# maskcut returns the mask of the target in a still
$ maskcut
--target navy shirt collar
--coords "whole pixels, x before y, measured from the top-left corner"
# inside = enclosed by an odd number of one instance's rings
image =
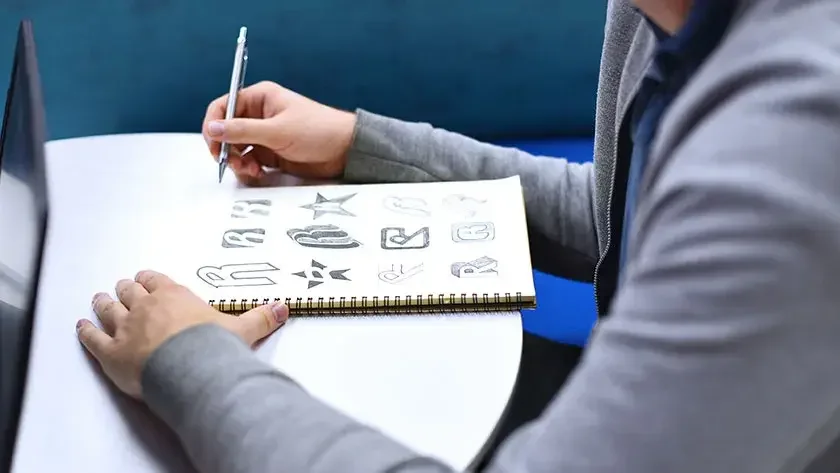
[[[675,33],[671,34],[661,28],[641,11],[640,13],[650,26],[657,40],[655,56],[660,59],[669,58],[683,64],[687,62],[702,62],[719,43],[727,28],[737,6],[737,2],[733,0],[695,0],[683,26]]]

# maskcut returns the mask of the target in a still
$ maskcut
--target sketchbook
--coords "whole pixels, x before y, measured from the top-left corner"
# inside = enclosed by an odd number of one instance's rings
[[[189,223],[193,237],[189,247],[168,261],[161,269],[224,313],[240,313],[269,302],[283,301],[289,305],[291,315],[307,315],[506,311],[535,308],[536,302],[522,189],[519,176],[482,181],[308,186],[261,188],[240,187],[190,204]]]

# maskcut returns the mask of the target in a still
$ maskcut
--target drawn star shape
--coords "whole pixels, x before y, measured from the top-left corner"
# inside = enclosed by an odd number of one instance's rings
[[[350,279],[344,274],[351,269],[332,270],[328,270],[327,266],[312,259],[310,269],[293,273],[291,274],[308,280],[308,284],[307,288],[310,289],[323,283],[324,281],[324,272],[326,272],[329,278],[335,280],[339,280],[350,281]]]
[[[316,219],[325,214],[334,214],[355,217],[353,213],[346,211],[341,205],[357,194],[355,193],[332,199],[328,199],[318,192],[314,203],[301,206],[302,208],[314,211],[313,220]]]

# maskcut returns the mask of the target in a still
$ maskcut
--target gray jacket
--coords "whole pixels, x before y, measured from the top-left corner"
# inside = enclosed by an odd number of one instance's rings
[[[650,57],[654,38],[627,1],[610,1],[599,87],[594,164],[576,164],[489,145],[424,124],[406,123],[361,111],[346,178],[356,181],[470,180],[519,174],[523,181],[535,263],[544,270],[581,280],[597,279],[601,315],[609,315],[596,331],[575,374],[538,420],[518,430],[504,442],[489,467],[489,472],[628,473],[763,473],[840,471],[840,292],[835,285],[840,264],[840,3],[832,0],[737,0],[740,7],[722,42],[673,103],[661,122],[641,185],[624,278],[618,286],[613,263],[615,200],[622,183],[613,177],[628,144],[620,138],[620,124]],[[325,473],[448,472],[448,467],[422,456],[320,403],[284,375],[258,361],[244,344],[215,326],[197,326],[171,339],[152,355],[142,375],[147,404],[177,433],[194,464],[203,472],[321,472]]]

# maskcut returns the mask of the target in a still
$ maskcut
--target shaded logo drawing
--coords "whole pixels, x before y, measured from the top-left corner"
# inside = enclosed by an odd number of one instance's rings
[[[454,276],[461,278],[470,278],[496,276],[498,263],[495,259],[485,256],[466,262],[456,262],[451,265],[451,271]]]
[[[430,243],[429,227],[423,227],[413,233],[408,234],[404,227],[386,227],[381,229],[381,248],[389,250],[406,249],[420,249],[427,248]]]
[[[321,193],[317,193],[315,202],[314,203],[301,206],[301,208],[307,209],[313,211],[313,220],[318,218],[326,214],[333,214],[354,217],[356,216],[352,213],[347,211],[341,206],[351,198],[357,194],[355,193],[332,199],[325,198]]]
[[[388,196],[383,199],[383,206],[387,209],[391,211],[403,214],[420,217],[426,217],[430,216],[430,212],[427,209],[427,204],[425,200],[420,198]]]
[[[443,199],[443,204],[451,211],[462,215],[466,218],[471,218],[477,214],[483,204],[486,203],[486,199],[478,199],[461,194],[452,194]]]
[[[224,287],[233,287],[256,286],[273,285],[278,283],[271,277],[280,269],[269,263],[243,263],[241,264],[230,264],[219,266],[204,266],[199,268],[196,273],[199,278],[206,283],[215,288]]]
[[[351,269],[328,270],[326,266],[313,259],[311,262],[311,267],[303,271],[296,272],[292,274],[299,277],[307,279],[308,283],[307,289],[310,289],[323,283],[328,278],[334,280],[350,281],[350,279],[344,274]]]
[[[455,242],[468,242],[489,241],[495,239],[495,225],[491,222],[467,222],[465,223],[457,223],[452,225],[451,230],[452,240]]]
[[[413,266],[392,264],[389,268],[379,272],[378,277],[381,281],[391,284],[398,284],[416,275],[423,271],[423,264],[421,263]]]
[[[315,248],[332,249],[346,249],[359,247],[362,244],[350,236],[347,232],[332,224],[325,225],[313,225],[307,226],[301,229],[297,228],[289,229],[286,234],[294,241],[302,246]]]
[[[267,217],[270,215],[271,201],[266,199],[257,199],[255,200],[239,200],[234,202],[232,207],[231,218]]]
[[[250,229],[234,229],[226,231],[223,235],[222,242],[222,247],[227,248],[251,248],[257,246],[265,241],[265,230],[261,228],[254,228]]]

